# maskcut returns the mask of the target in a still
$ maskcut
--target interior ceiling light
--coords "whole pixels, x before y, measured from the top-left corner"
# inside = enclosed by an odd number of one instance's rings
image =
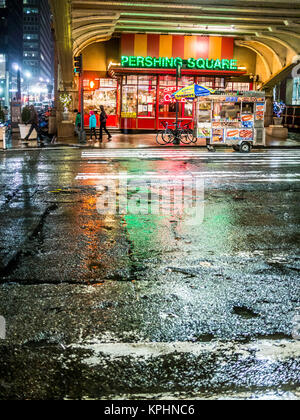
[[[198,30],[213,31],[217,31],[230,32],[236,30],[235,26],[234,25],[228,26],[224,27],[226,26],[203,26],[199,25],[198,27],[197,25]]]

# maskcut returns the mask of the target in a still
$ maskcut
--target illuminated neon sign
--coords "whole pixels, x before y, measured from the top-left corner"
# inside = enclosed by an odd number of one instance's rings
[[[207,59],[201,58],[197,59],[191,58],[184,60],[178,57],[177,58],[159,57],[158,58],[149,56],[145,57],[139,56],[121,56],[121,66],[129,68],[164,68],[168,69],[177,68],[178,65],[182,67],[186,67],[188,69],[220,70],[229,70],[231,71],[238,70],[237,60],[233,59]]]

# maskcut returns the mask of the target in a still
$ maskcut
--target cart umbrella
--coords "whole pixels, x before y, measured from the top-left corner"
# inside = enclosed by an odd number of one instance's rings
[[[184,87],[171,95],[171,96],[177,100],[184,98],[189,99],[193,99],[200,96],[208,96],[211,94],[215,93],[215,90],[206,87],[201,85],[195,84]]]

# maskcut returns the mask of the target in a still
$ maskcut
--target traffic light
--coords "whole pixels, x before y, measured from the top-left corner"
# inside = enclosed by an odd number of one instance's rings
[[[82,63],[82,55],[75,57],[74,58],[74,73],[77,74],[81,75],[82,73],[82,69],[83,71],[82,66],[83,68]]]

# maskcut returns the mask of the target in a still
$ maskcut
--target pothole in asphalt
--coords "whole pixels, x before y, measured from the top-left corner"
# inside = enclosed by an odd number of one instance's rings
[[[200,342],[207,343],[213,341],[215,339],[214,335],[210,334],[203,334],[201,335],[200,335],[196,337],[191,341],[196,342]]]
[[[273,334],[259,335],[256,337],[258,341],[259,340],[270,340],[279,341],[286,340],[290,340],[292,339],[292,335],[290,335],[283,333],[275,333]]]
[[[233,308],[233,312],[234,314],[246,319],[256,318],[260,316],[260,315],[256,313],[252,310],[244,306],[234,306]]]

